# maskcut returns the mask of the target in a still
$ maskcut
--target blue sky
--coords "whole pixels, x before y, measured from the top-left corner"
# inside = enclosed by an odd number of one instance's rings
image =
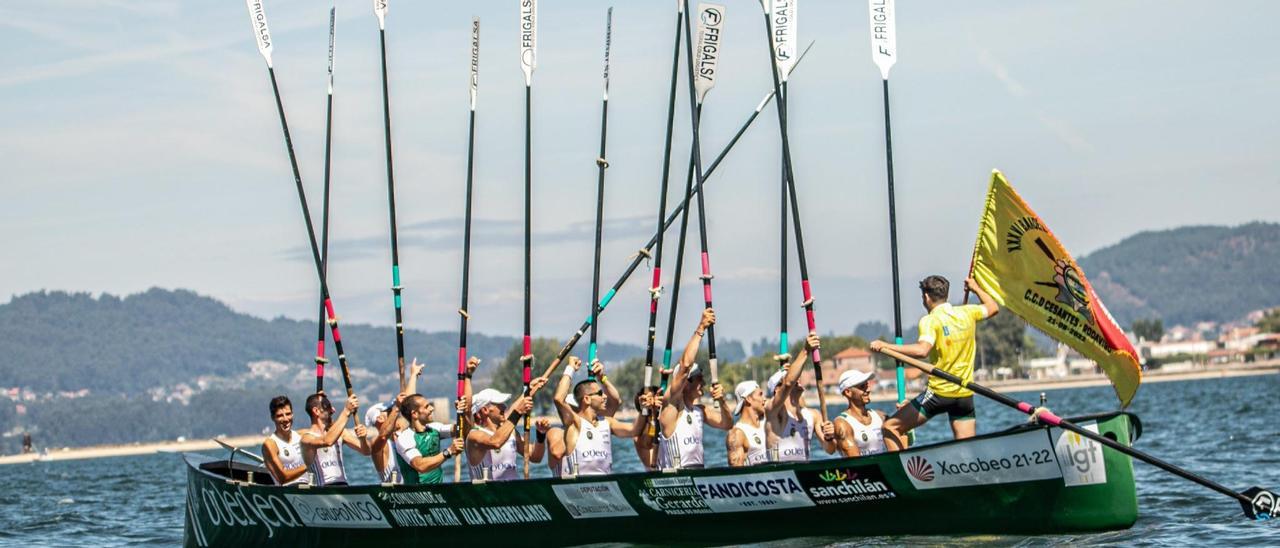
[[[899,60],[891,79],[905,312],[915,318],[914,280],[931,273],[963,278],[990,169],[999,167],[1075,254],[1087,253],[1138,231],[1185,225],[1277,221],[1280,198],[1280,36],[1273,29],[1280,5],[1255,0],[1207,11],[1203,2],[916,2],[898,5]],[[312,318],[317,288],[286,157],[262,60],[256,52],[243,2],[51,0],[0,6],[0,183],[4,260],[0,262],[0,297],[44,289],[129,293],[155,286],[194,289],[254,315]],[[406,321],[413,329],[456,329],[467,104],[468,33],[472,14],[482,17],[472,327],[480,332],[515,335],[520,331],[523,83],[517,56],[517,2],[391,2],[387,28]],[[860,321],[891,319],[880,78],[870,59],[865,3],[807,0],[799,9],[801,42],[818,41],[793,78],[790,132],[821,330],[847,331]],[[538,69],[534,76],[535,334],[564,337],[578,327],[589,303],[605,2],[563,0],[540,5]],[[344,322],[392,322],[376,20],[367,1],[342,0],[338,6],[331,285]],[[651,233],[660,174],[673,2],[620,2],[615,6],[604,265],[607,286]],[[722,336],[750,340],[777,332],[779,139],[771,109],[750,131],[708,185],[708,223]],[[268,1],[278,76],[309,194],[318,209],[321,185],[328,3],[314,1]],[[728,3],[720,80],[707,99],[703,122],[704,155],[715,154],[770,87],[758,3],[734,0]],[[601,321],[602,339],[642,343],[648,274],[641,270]],[[700,302],[694,260],[687,272],[680,333],[692,327]],[[680,106],[672,184],[682,184],[688,144],[688,112]],[[797,280],[792,280],[792,333],[802,332]]]

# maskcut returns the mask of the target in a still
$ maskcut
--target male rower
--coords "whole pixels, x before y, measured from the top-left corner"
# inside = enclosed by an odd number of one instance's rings
[[[729,465],[733,467],[751,466],[767,462],[765,422],[765,399],[763,390],[756,381],[748,380],[739,383],[735,388],[736,404],[734,414],[740,418],[726,436],[727,454]]]
[[[390,403],[381,402],[373,405],[366,411],[364,422],[367,429],[372,429],[368,434],[372,461],[379,479],[381,483],[395,484],[402,483],[398,468],[394,457],[393,439],[396,433],[407,426],[407,422],[398,425],[403,420],[398,410],[405,397],[416,392],[416,381],[424,366],[414,358],[409,368],[405,391],[398,395],[395,401]]]
[[[937,370],[949,373],[965,381],[962,386],[934,377],[929,378],[926,390],[884,422],[884,438],[890,452],[906,448],[907,433],[937,415],[947,412],[955,439],[972,438],[976,432],[976,418],[972,391],[966,387],[973,377],[973,365],[976,348],[976,323],[996,315],[999,311],[999,305],[970,277],[965,280],[965,286],[979,298],[981,305],[964,305],[953,307],[948,301],[949,283],[943,276],[931,275],[920,282],[922,303],[928,312],[919,322],[919,338],[917,342],[905,345],[892,344],[877,340],[871,343],[871,351],[887,348],[915,358],[927,359]]]
[[[605,413],[610,405],[602,384],[606,382],[602,367],[594,370],[596,375],[602,382],[587,380],[579,382],[573,389],[575,398],[580,405],[580,410],[576,410],[566,402],[573,376],[581,365],[581,359],[570,357],[553,399],[562,421],[565,425],[565,448],[567,458],[571,459],[569,469],[573,475],[606,475],[612,473],[612,458],[611,435],[627,438],[635,438],[645,429],[645,423],[642,419],[628,425]],[[651,405],[652,396],[646,393],[641,400],[643,405]]]
[[[765,415],[768,447],[771,462],[805,462],[809,460],[810,444],[821,420],[818,412],[807,407],[803,399],[804,387],[797,383],[810,352],[820,348],[820,338],[812,331],[806,339],[804,348],[797,357],[784,356],[784,368],[774,373],[767,382],[768,396]]]
[[[867,409],[870,400],[873,373],[851,369],[841,374],[838,381],[838,386],[841,394],[847,401],[847,409],[837,416],[835,421],[822,424],[822,443],[825,451],[829,454],[839,451],[843,457],[852,457],[878,454],[886,451],[883,435],[884,414],[879,411]]]
[[[505,404],[512,395],[487,387],[473,396],[470,411],[474,422],[466,439],[466,453],[472,479],[503,481],[519,479],[518,456],[525,454],[527,440],[516,431],[517,423],[533,409],[533,399],[529,396],[519,396],[508,411]],[[529,459],[533,464],[541,461],[545,448],[545,443],[536,443],[530,448]],[[531,392],[536,393],[547,381],[544,377],[533,378],[530,384]]]
[[[463,450],[463,440],[455,437],[448,446],[441,450],[441,432],[431,427],[434,405],[422,395],[417,393],[404,397],[400,406],[400,413],[407,421],[409,426],[396,434],[394,441],[396,462],[405,485],[438,484],[443,482],[442,466],[448,459],[460,455]],[[467,397],[465,396],[457,401],[457,409],[461,416],[466,413]]]
[[[311,419],[310,429],[302,432],[300,443],[304,459],[311,474],[312,484],[316,486],[343,486],[348,484],[342,453],[342,445],[346,444],[364,455],[369,455],[370,451],[364,425],[357,422],[354,431],[345,428],[347,421],[360,405],[356,395],[349,396],[341,413],[334,419],[334,408],[323,393],[316,393],[306,399],[306,407]]]
[[[273,433],[263,441],[261,452],[264,458],[264,464],[276,485],[309,484],[311,480],[307,466],[303,459],[300,435],[292,429],[293,421],[293,414],[291,402],[288,397],[281,395],[272,399],[269,403],[269,408],[275,428]]]
[[[700,401],[704,393],[705,382],[703,374],[695,360],[704,332],[716,322],[714,309],[703,309],[700,323],[688,342],[673,374],[667,391],[671,395],[659,415],[661,430],[658,440],[659,446],[656,466],[661,469],[682,469],[701,468],[705,466],[704,455],[703,424],[726,431],[733,427],[733,416],[725,400],[723,387],[717,383],[711,387],[711,398],[717,403],[718,409],[708,414]]]

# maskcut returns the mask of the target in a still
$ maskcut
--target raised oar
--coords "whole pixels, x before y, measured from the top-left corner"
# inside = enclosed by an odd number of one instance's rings
[[[341,340],[337,316],[334,311],[327,283],[327,279],[307,201],[278,86],[274,71],[272,58],[273,40],[268,27],[262,0],[246,0],[246,2],[258,49],[266,62],[289,159],[306,227],[315,267],[319,280],[321,293],[348,398],[353,395],[348,364]]]
[[[793,53],[787,55],[783,49],[775,47],[775,37],[781,34],[775,28],[775,22],[780,20],[778,12],[771,15],[765,0],[761,0],[766,26],[771,63],[771,74],[775,90],[781,98],[775,105],[777,111],[783,154],[783,164],[786,177],[790,201],[797,256],[799,262],[803,303],[809,333],[817,331],[814,309],[814,299],[808,274],[801,219],[798,204],[792,158],[787,129],[785,99],[782,90],[783,83],[789,75],[791,62],[782,56],[794,57]],[[817,347],[810,351],[810,356],[814,369],[821,416],[825,422],[827,418],[825,391],[822,386],[821,352]],[[795,6],[792,2],[782,15],[791,28],[792,43],[794,42],[795,16]],[[790,46],[794,50],[794,43]]]
[[[683,3],[676,2],[677,10],[673,43],[672,65],[670,83],[659,201],[657,215],[657,240],[653,255],[652,283],[650,288],[649,317],[643,387],[649,390],[654,389],[653,378],[653,367],[659,302],[661,295],[661,273],[664,238],[664,219],[666,212],[670,173],[671,147],[674,125],[675,104],[678,80],[678,73],[683,16]],[[666,369],[669,365],[669,357],[664,360],[662,389],[666,386]],[[648,415],[650,411],[646,407],[641,413]],[[657,425],[651,424],[650,429],[655,429]],[[637,253],[637,259],[644,255]]]
[[[786,163],[789,159],[783,155],[780,179],[781,196],[780,201],[780,324],[779,350],[776,357],[780,366],[791,360],[787,328],[788,294],[788,251],[787,246],[789,215],[788,205],[789,201],[788,192],[790,188]],[[778,69],[787,74],[796,61],[797,29],[796,0],[784,0],[773,5],[773,15],[775,30],[771,36],[774,59]],[[782,80],[778,104],[785,110],[788,98],[787,79],[785,75]],[[818,386],[819,392],[823,388]]]
[[[478,92],[478,74],[480,21],[478,17],[473,17],[471,40],[470,77],[469,91],[470,101],[468,133],[466,185],[465,195],[463,254],[460,314],[459,344],[456,399],[463,399],[467,356],[467,332],[469,316],[468,311],[470,247],[471,241],[474,155],[476,108]],[[465,434],[463,426],[467,419],[466,414],[458,414],[457,422],[460,426],[456,431],[461,440]],[[454,474],[456,483],[461,481],[461,457],[455,460]]]
[[[607,9],[605,50],[603,75],[604,87],[601,116],[600,149],[596,161],[598,173],[593,276],[592,298],[589,302],[591,320],[588,364],[593,366],[597,359],[598,308],[594,305],[599,301],[601,249],[602,244],[604,192],[606,171],[609,166],[606,155],[606,146],[608,111],[609,71],[609,58],[611,42],[612,14],[612,7]],[[594,374],[588,373],[588,380],[595,380]]]
[[[382,94],[384,110],[384,126],[390,233],[390,238],[392,265],[392,286],[395,320],[397,352],[397,364],[401,389],[405,386],[405,363],[404,330],[402,307],[402,287],[398,256],[398,246],[392,145],[385,34],[385,20],[388,8],[387,0],[374,0],[373,5],[379,26],[382,87]]]
[[[1057,416],[1048,410],[1017,400],[973,382],[966,383],[957,376],[937,369],[929,363],[910,357],[888,348],[881,348],[880,352],[933,376],[964,387],[985,397],[1034,417],[1040,422],[1075,433],[1121,453],[1137,459],[1180,477],[1235,499],[1242,505],[1245,515],[1251,519],[1269,519],[1275,507],[1275,494],[1260,487],[1252,487],[1243,492],[1238,492],[1153,456],[1081,427]]]
[[[888,201],[888,211],[891,259],[892,291],[894,318],[894,335],[896,344],[903,344],[903,329],[902,325],[896,216],[889,93],[889,73],[896,60],[896,21],[894,0],[868,0],[870,20],[872,57],[882,76],[882,91],[884,116]],[[906,382],[903,363],[897,362],[896,368],[897,403],[902,403],[906,398],[905,386]]]
[[[521,0],[520,43],[521,49],[520,58],[521,66],[525,79],[525,140],[524,193],[524,283],[522,357],[523,366],[522,377],[525,395],[529,393],[534,359],[531,340],[531,143],[531,89],[532,77],[536,64],[537,0]],[[529,467],[530,444],[526,444],[526,450],[524,456],[524,478],[529,479]],[[524,419],[524,438],[528,441],[531,428],[530,418],[526,415]]]
[[[599,306],[601,314],[612,298],[621,288],[639,266],[655,244],[660,234],[669,228],[687,207],[693,196],[701,191],[703,185],[699,184],[686,194],[685,198],[676,206],[666,219],[661,230],[656,234],[642,247],[643,253],[638,253],[604,297]],[[704,178],[709,177],[733,148],[773,97],[774,93],[769,91],[707,169]],[[553,361],[544,370],[540,377],[548,378],[556,367],[566,358],[589,328],[589,324],[585,320],[581,326],[562,347]],[[525,395],[529,393],[526,387]]]
[[[333,81],[336,16],[336,6],[332,6],[330,11],[326,123],[324,181],[322,206],[321,269],[327,273],[330,190],[331,147],[332,139]],[[325,357],[325,336],[326,317],[323,297],[319,305],[318,338],[315,360],[316,366],[316,392],[323,391],[324,367],[328,361]]]
[[[699,188],[705,180],[700,151],[700,120],[702,107],[706,94],[714,85],[718,69],[718,63],[724,25],[725,7],[717,4],[699,3],[698,12],[697,71],[694,67],[692,28],[688,0],[684,0],[686,13],[685,22],[686,54],[690,104],[696,105],[691,111],[692,151],[695,175]],[[696,195],[699,218],[700,240],[704,310],[713,308],[712,289],[712,276],[710,264],[704,192],[700,192]],[[712,387],[718,384],[718,365],[715,338],[715,325],[706,328],[706,338],[708,345],[708,362]]]

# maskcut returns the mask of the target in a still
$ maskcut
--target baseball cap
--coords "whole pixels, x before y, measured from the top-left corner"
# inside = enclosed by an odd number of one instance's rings
[[[367,427],[371,427],[375,426],[378,416],[390,409],[390,404],[384,402],[380,402],[373,405],[367,409],[364,418],[364,423]]]
[[[839,390],[842,392],[847,389],[854,387],[863,383],[870,379],[874,375],[870,372],[865,372],[855,369],[851,369],[841,374],[838,381]]]
[[[756,381],[747,380],[737,384],[734,391],[737,402],[734,409],[734,415],[740,414],[745,403],[745,399],[761,387]]]
[[[766,383],[768,395],[772,395],[785,376],[785,369],[780,369],[770,376]]]
[[[701,370],[699,365],[695,361],[691,366],[686,376],[686,380],[690,380],[697,376],[702,376],[703,374]]]
[[[491,388],[487,388],[473,395],[471,407],[471,413],[474,414],[486,405],[491,404],[501,404],[506,402],[511,396],[511,394],[501,392]]]

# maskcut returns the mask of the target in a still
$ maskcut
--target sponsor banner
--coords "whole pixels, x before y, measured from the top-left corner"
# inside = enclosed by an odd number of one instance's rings
[[[646,506],[656,511],[669,515],[684,515],[712,513],[712,509],[699,493],[691,478],[687,477],[647,478],[637,493]]]
[[[625,498],[616,481],[605,482],[583,483],[552,486],[554,493],[569,514],[576,519],[630,516],[638,515]]]
[[[730,512],[772,510],[790,508],[811,507],[815,505],[805,494],[793,471],[693,478],[698,493],[714,512]]]
[[[342,494],[312,495],[284,494],[305,525],[313,527],[338,528],[391,528],[382,511],[368,494]]]
[[[949,445],[932,449],[902,453],[899,458],[908,478],[917,489],[929,489],[1019,482],[1061,478],[1062,474],[1048,437],[1044,430],[1033,430],[1021,434]]]
[[[809,498],[818,505],[845,504],[889,500],[897,497],[877,465],[864,465],[862,466],[842,466],[819,470],[807,470],[797,471],[796,475],[804,488]]]
[[[1066,487],[1099,484],[1106,483],[1106,470],[1102,445],[1078,434],[1055,428],[1051,434],[1055,440],[1055,450]],[[1095,420],[1079,425],[1083,428],[1096,434],[1099,430]]]

